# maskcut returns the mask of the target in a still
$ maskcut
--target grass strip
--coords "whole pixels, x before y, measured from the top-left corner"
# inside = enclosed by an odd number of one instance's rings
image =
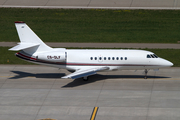
[[[160,57],[168,60],[172,62],[173,64],[174,62],[174,66],[172,67],[180,67],[180,61],[179,63],[180,58],[179,53],[180,53],[180,49],[144,49],[152,52],[153,52],[159,56]],[[13,54],[18,53],[15,51],[8,51],[9,47],[0,47],[0,53],[1,55],[0,64],[32,64],[34,63],[27,62],[23,60],[20,59]],[[80,49],[82,48],[77,48]],[[69,49],[71,49],[70,47]]]
[[[0,41],[7,42],[19,42],[18,36],[14,25],[14,21],[22,21],[26,22],[39,37],[45,42],[106,42],[113,43],[111,42],[120,43],[177,43],[177,41],[180,41],[180,33],[179,35],[180,27],[180,10],[115,10],[93,9],[38,9],[33,9],[11,8],[0,8]]]

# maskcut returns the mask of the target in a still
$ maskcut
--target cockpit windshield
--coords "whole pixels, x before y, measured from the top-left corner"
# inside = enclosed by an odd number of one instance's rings
[[[147,58],[151,58],[151,56],[149,55],[147,55]]]
[[[152,54],[157,58],[159,57],[155,54]]]
[[[157,58],[159,57],[155,54],[147,54],[147,58]]]
[[[151,53],[151,57],[154,58],[156,58],[152,55]]]

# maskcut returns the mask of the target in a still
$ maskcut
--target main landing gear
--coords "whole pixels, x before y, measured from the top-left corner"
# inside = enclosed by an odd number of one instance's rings
[[[144,72],[145,74],[144,80],[145,79],[147,79],[147,75],[148,71],[146,68]]]
[[[88,81],[89,77],[87,76],[85,77],[83,77],[84,82],[85,81]]]

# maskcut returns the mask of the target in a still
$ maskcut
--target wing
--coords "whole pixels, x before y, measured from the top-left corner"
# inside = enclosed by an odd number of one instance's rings
[[[107,70],[110,68],[108,67],[98,67],[94,68],[86,69],[82,69],[75,71],[75,72],[61,78],[70,78],[75,79],[88,76],[95,74],[96,74],[96,72],[100,71]]]

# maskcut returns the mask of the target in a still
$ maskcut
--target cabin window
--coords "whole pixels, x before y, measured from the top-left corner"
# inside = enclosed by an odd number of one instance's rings
[[[151,57],[148,53],[147,58],[151,58]]]
[[[127,60],[127,57],[125,57],[125,60]]]
[[[99,60],[102,60],[102,57],[99,57]]]
[[[104,60],[106,60],[106,57],[104,57]]]
[[[93,60],[93,57],[89,58],[92,60]]]
[[[97,60],[97,57],[95,57],[95,60]]]
[[[119,60],[119,57],[117,57],[116,60]]]
[[[110,57],[108,57],[108,60],[110,60]]]
[[[121,57],[121,60],[123,60],[123,57]]]
[[[112,57],[112,61],[113,60],[116,58]]]

